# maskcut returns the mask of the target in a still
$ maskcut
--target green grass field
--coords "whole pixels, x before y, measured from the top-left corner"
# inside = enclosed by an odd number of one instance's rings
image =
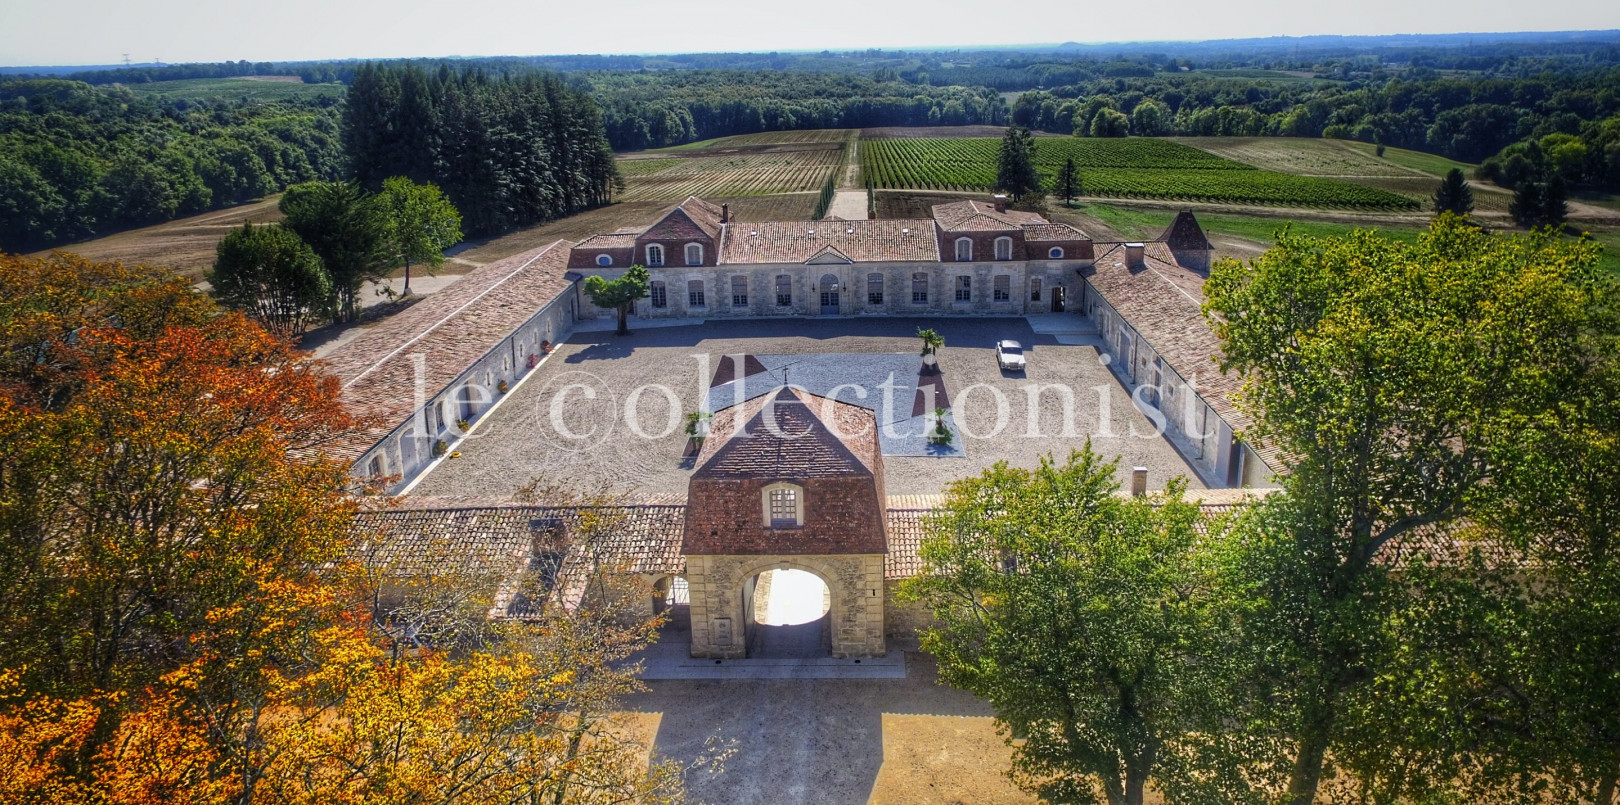
[[[1358,229],[1374,229],[1397,240],[1414,241],[1424,229],[1417,227],[1368,226],[1324,221],[1292,221],[1280,218],[1198,213],[1197,219],[1209,233],[1245,239],[1268,245],[1275,243],[1275,233],[1287,225],[1295,232],[1315,236],[1343,235]],[[1169,211],[1093,203],[1075,206],[1076,211],[1087,214],[1102,221],[1125,238],[1150,239],[1161,235],[1175,215]]]
[[[1461,169],[1466,176],[1471,176],[1477,165],[1453,160],[1439,155],[1418,151],[1390,147],[1386,147],[1383,159],[1395,164],[1437,177],[1443,176],[1453,167]],[[1342,140],[1333,142],[1372,157],[1376,159],[1376,145],[1357,141]]]
[[[1050,178],[1067,159],[1073,159],[1080,170],[1084,195],[1093,196],[1341,209],[1414,209],[1419,203],[1409,198],[1377,189],[1331,179],[1263,170],[1169,140],[1149,138],[1103,139],[1077,138],[1050,138],[1037,141],[1036,168]],[[880,189],[982,191],[994,185],[1000,140],[993,138],[915,138],[867,140],[861,142],[862,176]]]
[[[307,84],[291,81],[260,80],[236,77],[215,79],[193,79],[129,84],[124,86],[137,95],[152,97],[202,99],[215,98],[269,100],[302,99],[329,97],[338,99],[345,94],[345,86],[337,83],[321,84]]]

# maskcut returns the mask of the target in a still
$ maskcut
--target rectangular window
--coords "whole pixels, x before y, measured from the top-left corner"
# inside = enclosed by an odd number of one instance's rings
[[[971,294],[972,280],[971,276],[963,275],[957,278],[955,293],[955,301],[960,302],[966,302],[971,301]]]
[[[915,304],[926,304],[928,301],[928,277],[926,273],[914,273],[912,279],[912,302]]]
[[[688,306],[693,308],[706,307],[706,300],[703,282],[700,280],[690,280],[688,283]]]
[[[775,289],[776,305],[779,307],[792,307],[791,277],[788,275],[778,275],[775,280]]]
[[[651,281],[649,287],[649,294],[651,307],[659,309],[667,307],[667,298],[666,285],[664,281]]]
[[[1010,277],[1006,275],[998,275],[993,278],[993,300],[999,302],[1006,301],[1010,301]]]
[[[868,304],[874,306],[881,306],[884,302],[884,274],[874,273],[868,275]]]
[[[779,488],[770,491],[770,510],[772,527],[791,527],[799,525],[797,510],[797,490],[790,488]]]
[[[1041,301],[1042,285],[1042,281],[1039,277],[1030,279],[1030,295],[1031,301],[1036,302]]]
[[[732,306],[738,308],[746,308],[748,305],[748,284],[747,277],[742,275],[733,275],[731,280]]]

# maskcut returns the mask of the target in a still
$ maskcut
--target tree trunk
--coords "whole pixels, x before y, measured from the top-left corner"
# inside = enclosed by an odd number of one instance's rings
[[[1613,805],[1615,801],[1615,796],[1617,788],[1617,780],[1612,772],[1604,778],[1599,784],[1596,795],[1595,800],[1596,805]]]
[[[628,305],[620,305],[617,309],[617,329],[616,334],[622,336],[628,335],[630,332],[627,326],[627,321]]]
[[[1289,783],[1287,801],[1289,805],[1312,805],[1318,788],[1328,743],[1325,731],[1318,730],[1310,733],[1300,739],[1296,759]]]
[[[407,258],[404,262],[404,279],[402,297],[407,297],[411,295],[410,282],[410,263]]]

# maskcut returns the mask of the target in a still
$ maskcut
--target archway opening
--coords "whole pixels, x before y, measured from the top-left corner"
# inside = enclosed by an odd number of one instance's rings
[[[789,568],[777,568],[762,572],[745,584],[746,640],[748,657],[761,658],[808,658],[829,656],[831,652],[831,593],[825,581],[812,572]]]
[[[666,619],[664,630],[675,632],[686,632],[690,630],[690,603],[689,586],[687,580],[681,576],[667,576],[655,583],[653,590],[652,609],[655,614],[663,614]]]

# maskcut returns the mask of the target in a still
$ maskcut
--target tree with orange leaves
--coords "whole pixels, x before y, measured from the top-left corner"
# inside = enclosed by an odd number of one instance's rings
[[[617,664],[650,638],[650,624],[616,626],[622,613],[610,606],[551,608],[527,623],[480,625],[472,639],[431,648],[404,647],[374,623],[364,573],[354,573],[350,537],[356,507],[345,465],[323,454],[360,425],[342,410],[336,381],[282,339],[216,305],[170,273],[57,255],[41,260],[0,255],[0,800],[118,805],[373,802],[670,802],[680,796],[680,768],[646,763],[646,748],[622,736],[610,716],[614,699],[634,682]]]

